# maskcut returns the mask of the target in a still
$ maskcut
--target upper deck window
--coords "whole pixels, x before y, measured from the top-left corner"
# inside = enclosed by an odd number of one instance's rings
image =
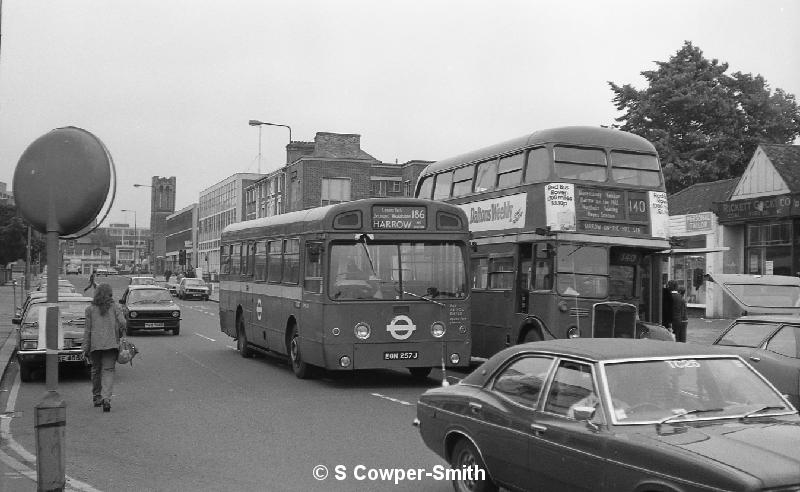
[[[484,162],[477,165],[477,169],[475,181],[475,192],[481,192],[494,190],[496,186],[497,176],[497,160],[491,160],[493,161]]]
[[[555,167],[558,177],[562,178],[602,182],[607,180],[607,163],[605,153],[599,149],[591,149],[571,147],[554,146]]]
[[[524,162],[524,153],[521,153],[503,157],[500,158],[498,166],[498,188],[513,186],[520,184],[522,176],[522,170]]]
[[[628,153],[616,151],[611,151],[612,175],[615,182],[622,184],[655,187],[661,185],[661,167],[657,157],[653,155]]]
[[[472,180],[474,171],[474,167],[471,165],[454,170],[452,196],[455,197],[462,196],[472,192]]]
[[[437,200],[449,198],[451,189],[452,180],[453,172],[445,172],[437,175],[433,194],[433,199]]]
[[[550,176],[551,170],[550,155],[548,149],[543,147],[539,148],[533,149],[529,152],[525,173],[525,181],[529,183],[537,183],[547,180]]]

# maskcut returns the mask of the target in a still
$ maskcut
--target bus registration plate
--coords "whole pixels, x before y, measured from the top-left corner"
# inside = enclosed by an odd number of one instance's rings
[[[384,360],[414,360],[418,359],[418,351],[390,351],[388,352],[384,352]]]

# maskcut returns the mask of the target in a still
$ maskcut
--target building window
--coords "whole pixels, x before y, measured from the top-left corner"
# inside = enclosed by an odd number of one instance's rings
[[[321,201],[322,206],[350,201],[351,193],[351,183],[349,178],[322,178]]]
[[[372,181],[372,195],[376,197],[383,197],[387,196],[387,181]]]

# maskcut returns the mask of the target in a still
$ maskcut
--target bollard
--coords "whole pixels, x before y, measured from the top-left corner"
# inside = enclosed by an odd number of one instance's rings
[[[66,406],[64,402],[56,391],[51,390],[46,393],[44,397],[35,407],[35,424],[37,459],[37,491],[63,491],[65,486],[65,454],[64,450],[66,421]]]

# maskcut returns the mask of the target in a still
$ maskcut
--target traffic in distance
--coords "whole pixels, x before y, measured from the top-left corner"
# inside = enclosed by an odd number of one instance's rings
[[[672,339],[671,334],[661,326],[662,257],[658,254],[669,249],[666,188],[655,146],[637,135],[613,129],[589,127],[564,127],[544,130],[434,163],[420,173],[415,196],[448,202],[465,210],[476,247],[471,249],[472,327],[473,356],[488,357],[508,346],[524,342],[556,338],[609,337]]]
[[[414,377],[426,377],[433,367],[468,367],[471,353],[467,252],[469,236],[466,216],[458,207],[429,200],[402,198],[359,200],[232,224],[225,228],[221,236],[220,321],[222,331],[236,339],[241,356],[248,357],[255,351],[287,354],[297,378],[313,377],[319,369],[352,371],[358,369],[407,368]]]

